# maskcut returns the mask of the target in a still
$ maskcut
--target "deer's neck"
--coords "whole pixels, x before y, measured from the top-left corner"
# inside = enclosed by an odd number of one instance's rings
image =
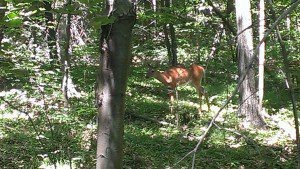
[[[156,71],[156,73],[155,71],[153,77],[158,80],[164,84],[168,86],[170,86],[171,82],[172,84],[172,79],[171,77],[167,75],[163,72]]]

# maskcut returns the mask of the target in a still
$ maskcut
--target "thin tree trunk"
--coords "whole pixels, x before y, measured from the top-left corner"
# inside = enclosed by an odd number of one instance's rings
[[[236,30],[232,28],[227,28],[225,25],[225,34],[228,36],[225,36],[228,42],[231,53],[232,59],[233,62],[237,62],[237,57],[236,46],[232,43],[232,39],[234,39],[231,35],[237,36],[236,35]],[[231,13],[233,13],[235,9],[234,2],[234,0],[228,0],[226,6],[226,18],[230,18],[231,17]],[[230,29],[233,31],[228,31],[228,29]]]
[[[222,38],[223,30],[224,32],[223,25],[219,27],[219,28],[214,36],[212,45],[210,53],[208,56],[208,59],[212,59],[216,54]]]
[[[45,15],[47,28],[47,34],[48,32],[47,38],[48,46],[50,50],[50,58],[54,60],[55,62],[53,63],[56,63],[58,59],[58,57],[56,45],[56,34],[54,22],[55,22],[52,12],[52,3],[49,1],[43,1],[43,2],[45,9]]]
[[[65,107],[69,107],[69,98],[75,97],[79,98],[82,95],[77,91],[75,86],[72,80],[70,72],[71,72],[71,53],[70,55],[71,47],[71,19],[72,15],[70,14],[65,15],[67,16],[62,16],[61,18],[61,22],[59,28],[59,34],[58,32],[59,38],[59,43],[61,62],[61,69],[63,74],[62,85],[62,90],[64,98],[64,105]],[[70,5],[72,2],[71,0],[67,0],[66,6]]]
[[[264,73],[265,55],[265,43],[263,43],[260,45],[258,57],[259,59],[259,73],[258,78],[259,76],[258,85],[259,104],[259,113],[261,113],[263,104],[264,88]],[[259,39],[260,41],[263,39],[265,30],[265,18],[264,11],[265,9],[264,0],[260,0],[259,5]]]
[[[69,105],[69,95],[68,91],[70,76],[70,66],[71,68],[70,59],[70,54],[69,52],[70,48],[71,32],[70,27],[71,29],[71,14],[67,14],[66,27],[66,38],[64,48],[64,54],[62,58],[63,74],[64,75],[63,78],[62,86],[64,98],[64,103],[65,107],[68,107]],[[67,0],[69,1],[68,4],[71,4],[71,0]]]
[[[169,31],[167,23],[163,23],[163,30],[165,37],[164,36],[165,45],[167,49],[168,60],[170,65],[172,65],[172,57],[171,44],[169,36],[170,36],[169,33]],[[169,8],[170,6],[170,1],[168,0],[161,0],[161,4],[162,8]],[[160,12],[164,13],[165,11],[164,9]]]
[[[154,13],[158,12],[157,11],[157,0],[152,0],[152,8]],[[157,21],[154,17],[152,21],[154,23],[155,29],[155,35],[158,36],[157,23]]]
[[[172,58],[171,62],[172,66],[174,66],[178,65],[177,50],[177,45],[175,31],[173,24],[169,24],[171,41],[171,48]]]
[[[253,36],[251,28],[246,30],[245,29],[249,27],[252,23],[251,13],[250,8],[250,1],[248,0],[241,1],[235,0],[236,8],[236,19],[238,31],[237,34],[243,31],[238,37],[238,44],[239,72],[239,76],[243,75],[247,69],[246,65],[249,65],[249,58],[251,58],[253,50]],[[250,122],[253,126],[261,128],[265,127],[265,123],[258,110],[258,101],[256,96],[254,68],[252,67],[249,71],[239,90],[239,104],[240,106],[238,111],[238,115],[246,117],[246,121]]]
[[[107,0],[107,11],[113,11],[113,13],[107,12],[109,17],[112,15],[117,18],[113,24],[102,26],[101,41],[100,46],[102,51],[102,55],[100,61],[100,65],[95,94],[96,94],[96,101],[98,108],[98,121],[97,144],[97,154],[96,161],[97,159],[96,169],[120,169],[122,168],[124,133],[124,111],[125,93],[129,66],[131,58],[131,42],[132,30],[136,17],[133,3],[127,0]]]
[[[157,0],[152,0],[152,5],[154,13],[155,12],[157,11]]]
[[[0,22],[1,24],[4,20],[4,17],[5,15],[7,2],[2,0],[0,3],[0,8],[1,6],[0,11]],[[3,37],[4,39],[4,26],[2,23],[0,26],[0,48],[1,50],[1,46],[2,42],[1,44]]]
[[[165,36],[168,35],[169,35],[167,32],[170,32],[170,42],[168,37],[166,40],[165,38],[166,45],[168,50],[169,58],[169,62],[172,66],[176,66],[178,64],[177,57],[177,47],[175,31],[174,26],[172,23],[169,23],[167,28],[167,26],[164,27]],[[164,4],[166,8],[170,8],[171,7],[171,3],[170,0],[164,0]],[[170,49],[168,49],[168,44],[170,47]]]
[[[171,46],[169,37],[168,28],[166,24],[163,25],[163,30],[165,35],[164,42],[165,40],[165,45],[167,49],[168,59],[170,64],[172,63],[171,60],[172,62],[172,57]]]
[[[276,26],[276,33],[281,49],[281,51],[283,59],[285,76],[286,76],[286,85],[290,94],[291,99],[292,103],[294,119],[295,124],[296,138],[297,152],[297,156],[298,168],[300,168],[300,141],[299,136],[300,138],[299,129],[299,123],[298,118],[297,107],[296,105],[297,101],[295,95],[293,84],[291,78],[290,68],[289,63],[288,56],[288,52],[285,45],[283,40],[282,39],[278,26]],[[276,20],[276,15],[272,5],[272,1],[270,0],[269,1],[271,8],[270,6],[270,10],[272,15],[272,19],[275,20]]]

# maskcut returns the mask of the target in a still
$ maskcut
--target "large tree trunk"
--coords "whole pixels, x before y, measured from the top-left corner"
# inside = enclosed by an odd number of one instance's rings
[[[4,20],[5,13],[6,9],[6,6],[7,2],[2,0],[0,3],[0,8],[1,6],[0,11],[0,22],[1,24]],[[4,27],[2,23],[0,26],[0,50],[1,48],[1,43],[4,36]]]
[[[107,12],[109,17],[113,15],[116,19],[114,24],[102,26],[101,41],[100,45],[102,52],[100,63],[99,76],[98,74],[96,89],[96,101],[98,108],[98,121],[97,144],[97,169],[120,169],[122,168],[124,133],[124,110],[125,92],[127,80],[128,69],[131,58],[131,42],[132,30],[136,17],[133,4],[128,0],[107,0],[107,11],[113,11],[113,13]]]
[[[238,68],[239,66],[239,77],[246,73],[247,66],[249,66],[249,59],[251,58],[253,49],[253,38],[252,29],[248,28],[252,23],[250,8],[250,0],[245,0],[241,1],[239,0],[235,0],[236,8],[236,19],[237,25],[238,31],[237,29],[238,34],[243,31],[245,31],[238,36],[238,53],[239,63]],[[245,79],[241,85],[239,89],[239,105],[238,116],[246,116],[246,121],[251,122],[252,125],[256,127],[264,127],[265,123],[259,113],[258,108],[258,100],[256,96],[255,79],[254,68],[252,67],[248,72]]]
[[[264,93],[264,73],[265,55],[265,43],[262,43],[259,49],[259,55],[258,53],[259,61],[259,77],[258,86],[259,104],[259,111],[261,114],[262,109],[262,105]],[[264,36],[265,30],[265,18],[264,11],[265,9],[264,0],[260,0],[259,5],[259,40],[262,40]]]

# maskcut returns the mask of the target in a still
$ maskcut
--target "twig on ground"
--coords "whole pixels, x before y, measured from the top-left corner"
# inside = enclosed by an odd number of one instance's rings
[[[168,126],[175,127],[175,125],[164,121],[160,121],[155,119],[153,119],[149,117],[144,116],[136,114],[132,112],[126,112],[126,114],[129,114],[130,116],[134,116],[133,117],[142,119],[155,123],[165,126]]]

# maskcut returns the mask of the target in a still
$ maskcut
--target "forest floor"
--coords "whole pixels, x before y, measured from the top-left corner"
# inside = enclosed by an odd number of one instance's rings
[[[22,62],[17,67],[14,63],[7,62],[3,65],[5,73],[3,77],[0,105],[0,165],[2,169],[25,168],[48,168],[53,163],[67,167],[71,162],[74,168],[94,168],[95,164],[96,136],[96,117],[97,113],[94,103],[94,88],[96,73],[96,66],[90,66],[84,63],[73,66],[72,77],[75,84],[82,94],[81,98],[72,98],[69,109],[63,109],[62,96],[60,90],[60,80],[61,74],[59,70],[52,70],[48,65],[41,65],[38,61],[34,63]],[[198,115],[197,106],[198,108],[196,91],[190,84],[178,88],[179,98],[175,108],[180,115],[180,127],[175,127],[175,116],[170,114],[168,92],[166,87],[154,79],[145,79],[146,67],[142,65],[134,65],[130,70],[127,92],[126,91],[125,124],[124,168],[140,169],[145,168],[191,168],[193,158],[191,154],[183,160],[179,160],[194,149],[201,135],[206,129],[213,116],[229,96],[236,85],[234,75],[226,77],[221,73],[208,71],[203,83],[209,95],[212,110],[208,111],[204,101],[203,106],[203,112]],[[195,154],[195,168],[296,168],[295,139],[293,118],[290,106],[283,107],[290,104],[286,90],[277,91],[281,88],[285,88],[281,84],[268,86],[265,101],[265,112],[269,115],[266,119],[268,126],[266,130],[261,130],[249,127],[236,117],[237,105],[237,99],[233,100],[226,108],[217,120],[214,128]]]

